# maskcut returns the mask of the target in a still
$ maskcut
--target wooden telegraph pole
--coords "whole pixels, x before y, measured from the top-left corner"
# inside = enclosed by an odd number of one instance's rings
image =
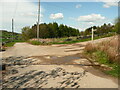
[[[95,31],[97,30],[92,28],[92,34],[91,39],[93,43],[94,40],[94,31]]]
[[[92,36],[91,39],[93,43],[94,34],[94,31],[92,27]]]
[[[12,17],[12,41],[14,41],[14,19]]]
[[[37,38],[39,41],[39,24],[40,12],[40,0],[38,2],[38,16],[37,29]]]

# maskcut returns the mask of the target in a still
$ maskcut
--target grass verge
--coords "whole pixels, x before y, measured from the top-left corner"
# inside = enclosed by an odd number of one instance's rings
[[[26,41],[29,43],[33,45],[51,45],[51,43],[42,42],[35,40],[31,41]]]
[[[117,41],[116,43],[114,42],[118,40],[114,39],[112,40],[108,42],[109,41],[103,42],[102,42],[96,45],[97,44],[92,44],[90,43],[86,45],[85,50],[85,55],[87,55],[90,59],[91,57],[92,62],[96,62],[100,64],[99,65],[102,67],[103,65],[105,68],[106,69],[102,68],[103,73],[104,71],[105,73],[115,77],[120,77],[120,73],[119,75],[120,69],[120,64],[118,64],[118,60],[116,54],[117,56],[117,51],[116,53],[117,47],[116,49]]]
[[[8,43],[7,43],[3,46],[7,47],[11,47],[15,45],[14,44],[17,42],[10,42]]]
[[[3,46],[7,47],[11,47],[14,46],[15,43],[20,42],[25,42],[21,40],[14,40],[12,43],[12,41],[8,43],[7,43]]]

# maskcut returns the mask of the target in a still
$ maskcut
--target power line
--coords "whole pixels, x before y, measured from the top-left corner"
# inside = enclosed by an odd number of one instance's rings
[[[17,10],[19,0],[17,2],[16,0],[15,8],[13,16],[13,18],[15,18]]]

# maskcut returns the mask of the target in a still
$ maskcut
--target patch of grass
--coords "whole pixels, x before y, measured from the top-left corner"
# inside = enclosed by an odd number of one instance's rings
[[[113,68],[113,69],[109,71],[105,71],[105,73],[116,77],[120,77],[120,73],[119,75],[120,71],[120,65],[116,63],[112,64],[109,65]]]
[[[119,73],[120,71],[120,65],[115,62],[110,62],[108,55],[104,52],[102,51],[97,51],[99,50],[95,51],[94,51],[90,53],[89,52],[85,53],[87,54],[93,59],[97,61],[98,63],[106,65],[109,67],[113,67],[112,68],[111,70],[107,70],[103,72],[105,73],[115,77],[120,77]]]
[[[14,46],[15,43],[20,42],[25,42],[21,40],[15,40],[12,42],[7,43],[3,46],[7,47],[11,47]]]
[[[95,60],[101,64],[106,64],[106,65],[110,64],[107,54],[102,51],[95,51],[97,52],[93,52],[92,54],[95,58]]]
[[[10,47],[15,46],[13,45],[17,42],[9,42],[11,43],[7,43],[3,46]]]
[[[51,45],[50,41],[49,43],[45,42],[41,42],[36,40],[31,40],[33,41],[26,41],[29,43],[33,45]]]
[[[105,41],[103,41],[97,44],[88,43],[85,48],[85,54],[86,54],[93,60],[94,60],[100,64],[105,65],[109,68],[110,68],[112,69],[107,69],[103,70],[105,73],[111,75],[115,77],[120,77],[120,73],[119,75],[120,69],[120,64],[118,64],[119,60],[118,62],[118,40],[117,36],[115,37],[112,38],[112,39]],[[107,35],[110,36],[110,34]]]
[[[41,45],[41,42],[40,42],[36,40],[32,40],[34,41],[29,41],[27,42],[33,45]]]

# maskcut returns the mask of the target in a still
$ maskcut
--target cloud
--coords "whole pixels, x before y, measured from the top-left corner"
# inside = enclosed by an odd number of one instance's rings
[[[103,16],[100,15],[102,14],[89,14],[91,15],[79,16],[77,19],[77,21],[90,22],[95,22],[100,20],[104,20],[106,18]]]
[[[6,30],[11,31],[11,19],[14,18],[14,28],[15,32],[21,32],[21,28],[25,27],[26,26],[30,26],[34,25],[37,21],[37,15],[38,5],[37,5],[34,3],[27,0],[2,0],[4,1],[0,2],[0,8],[3,8],[0,11],[0,17],[3,17],[1,18],[0,19],[1,22],[2,20],[2,24],[0,25],[0,29],[2,29]],[[44,21],[42,19],[44,16],[44,11],[45,11],[43,7],[41,5],[40,8],[40,23]]]
[[[103,2],[104,3],[103,6],[105,8],[109,8],[114,6],[118,6],[118,4],[119,0],[95,0],[98,2]]]
[[[95,0],[98,2],[119,2],[119,0]]]
[[[92,22],[88,22],[88,25],[94,25],[96,23]]]
[[[63,19],[64,17],[62,13],[55,13],[57,14],[52,14],[50,15],[50,19]]]
[[[79,8],[83,6],[79,4],[78,4],[74,7]]]
[[[113,6],[118,6],[118,2],[107,2],[102,6],[105,8],[109,8]]]

